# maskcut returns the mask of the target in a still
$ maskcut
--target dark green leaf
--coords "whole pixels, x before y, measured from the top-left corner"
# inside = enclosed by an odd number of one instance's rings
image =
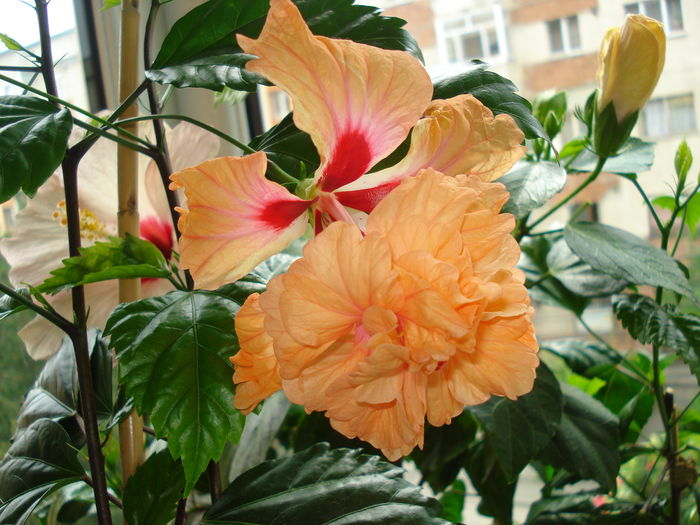
[[[553,243],[546,260],[550,275],[556,278],[567,288],[574,293],[586,297],[604,297],[619,292],[628,285],[627,281],[613,278],[602,272],[594,269],[583,261],[575,254],[571,250],[564,239],[560,239]]]
[[[564,339],[560,340],[550,341],[542,345],[542,349],[549,351],[562,358],[569,368],[574,372],[588,378],[596,377],[602,369],[605,369],[615,365],[620,362],[620,358],[613,352],[606,347],[595,342],[585,341],[574,339]]]
[[[198,291],[190,292],[174,291],[165,295],[118,306],[108,320],[105,333],[109,334],[120,361],[120,380],[126,385],[127,393],[133,396],[138,413],[148,413],[158,437],[170,436],[168,447],[174,458],[181,457],[187,482],[185,492],[187,495],[211,459],[218,460],[226,441],[237,441],[241,431],[243,417],[232,407],[233,384],[231,380],[232,370],[228,357],[234,354],[237,348],[233,325],[233,318],[239,307],[238,303],[216,292]]]
[[[112,238],[105,242],[98,242],[91,246],[81,249],[81,255],[63,260],[63,267],[52,271],[52,276],[38,287],[41,292],[53,294],[65,289],[72,287],[105,280],[129,278],[167,278],[170,274],[170,270],[164,257],[157,247],[148,241],[127,234],[127,238]]]
[[[595,509],[593,501],[594,493],[587,492],[583,494],[570,494],[550,497],[537,501],[531,506],[526,523],[529,525],[553,525],[557,524],[566,525],[592,525],[594,519],[592,515]]]
[[[499,178],[498,182],[503,183],[510,194],[510,198],[504,207],[502,212],[511,213],[518,218],[524,217],[528,213],[540,207],[563,189],[566,183],[566,171],[556,164],[549,162],[521,162],[505,175]]]
[[[537,370],[537,378],[532,391],[515,401],[499,397],[493,397],[488,401],[471,409],[488,431],[500,465],[509,482],[515,480],[520,471],[537,455],[555,433],[561,420],[563,403],[558,381],[543,362]]]
[[[674,161],[675,172],[679,180],[685,181],[688,173],[692,165],[693,159],[692,153],[685,139],[683,139],[676,151]]]
[[[594,268],[618,279],[626,280],[632,283],[664,287],[694,299],[694,292],[688,280],[676,263],[668,254],[647,242],[624,230],[599,223],[578,222],[568,224],[564,232],[566,241],[573,252]]]
[[[253,56],[244,54],[237,44],[235,36],[238,33],[255,38],[260,34],[268,8],[268,1],[251,2],[247,0],[209,0],[188,13],[175,23],[165,39],[152,68],[147,73],[148,78],[158,82],[172,84],[178,87],[201,87],[219,91],[225,87],[240,90],[255,91],[257,84],[266,82],[264,78],[243,69],[244,65]],[[381,16],[377,8],[352,4],[352,0],[297,0],[296,3],[312,32],[317,35],[346,39],[386,49],[396,49],[408,51],[422,59],[419,47],[411,35],[401,28],[406,22],[398,18]]]
[[[402,479],[402,469],[375,456],[360,455],[359,451],[348,449],[329,449],[328,443],[321,443],[287,458],[265,462],[238,477],[207,512],[202,520],[203,524],[285,525],[290,524],[338,525],[388,523],[398,525],[447,524],[440,517],[440,504],[434,499],[422,495],[419,489]]]
[[[71,446],[69,436],[59,423],[46,419],[39,419],[17,434],[12,445],[0,465],[0,499],[3,503],[0,507],[0,524],[20,524],[30,516],[32,510],[44,496],[63,485],[78,480],[84,475],[84,471],[78,459],[76,450]]]
[[[93,384],[95,393],[96,409],[97,415],[102,419],[108,419],[112,416],[113,408],[113,356],[106,340],[100,337],[96,337],[92,347],[91,356],[91,364]]]
[[[475,419],[470,412],[465,411],[448,425],[444,425],[439,427],[427,426],[425,432],[425,442],[422,450],[416,449],[411,453],[411,458],[419,469],[424,480],[429,483],[434,492],[440,492],[454,482],[469,456],[469,449],[476,435],[478,427]]]
[[[471,447],[469,459],[465,466],[470,479],[481,498],[478,508],[480,514],[494,517],[497,523],[512,524],[513,500],[516,484],[509,482],[499,465],[496,455],[491,446],[489,440],[479,440]]]
[[[185,482],[183,469],[179,461],[174,461],[168,450],[164,449],[148,458],[127,481],[123,496],[124,519],[131,525],[165,525],[175,517],[176,504],[182,496]]]
[[[234,283],[227,284],[217,289],[215,293],[226,297],[242,305],[250,293],[261,293],[265,291],[267,284],[272,278],[287,271],[291,263],[295,261],[298,257],[283,253],[279,253],[270,257],[256,267],[247,275]]]
[[[649,297],[637,294],[626,294],[615,297],[613,301],[613,310],[625,329],[629,332],[632,337],[645,344],[650,344],[671,349],[678,353],[686,363],[700,384],[700,319],[697,315],[681,313],[674,305],[659,306],[654,300]]]
[[[504,113],[511,116],[528,138],[547,137],[539,121],[532,115],[530,102],[516,94],[517,88],[511,81],[494,72],[487,70],[487,65],[482,62],[475,61],[470,69],[457,75],[435,81],[433,99],[447,99],[461,94],[470,93],[496,114]]]
[[[539,457],[545,462],[577,474],[583,479],[592,479],[598,482],[605,491],[613,490],[620,463],[620,459],[617,449],[619,442],[618,419],[600,402],[579,390],[566,384],[560,384],[564,398],[564,411],[557,433]]]
[[[560,236],[537,236],[526,238],[521,242],[522,256],[519,266],[526,274],[529,290],[534,299],[568,309],[577,315],[581,315],[591,300],[572,292],[557,279],[551,276],[547,264],[547,257],[553,242]]]
[[[623,147],[616,156],[608,158],[604,165],[603,171],[611,173],[638,173],[648,171],[654,163],[654,143],[644,141],[637,138],[631,138]],[[598,160],[598,157],[588,149],[582,151],[569,167],[570,171],[588,172],[593,171]]]
[[[64,156],[68,139],[72,126],[72,118],[68,109],[60,109],[45,100],[29,96],[1,96],[0,101],[0,202],[4,202],[14,196],[21,189],[31,198],[60,164]]]
[[[461,522],[465,501],[467,493],[465,483],[461,480],[455,480],[439,499],[440,502],[443,508],[442,517],[443,518],[451,522]]]

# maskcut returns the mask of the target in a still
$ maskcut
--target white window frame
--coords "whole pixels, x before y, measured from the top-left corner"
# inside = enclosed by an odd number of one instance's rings
[[[662,22],[665,30],[668,35],[684,35],[686,32],[685,25],[685,18],[682,11],[683,5],[681,1],[680,3],[683,27],[682,29],[671,30],[669,22],[669,12],[667,4],[668,0],[660,0],[659,3],[660,4],[661,18],[660,22]],[[626,2],[622,5],[626,13],[626,8],[634,4],[638,5],[638,12],[643,15],[647,16],[647,0],[637,0],[630,2]]]
[[[663,133],[650,135],[646,132],[648,131],[647,114],[643,108],[642,113],[642,131],[645,137],[655,139],[662,139],[687,134],[695,133],[698,129],[698,122],[695,105],[696,103],[694,93],[690,92],[673,95],[653,98],[648,102],[646,107],[649,107],[649,104],[662,102],[663,106]],[[669,102],[675,99],[683,98],[690,96],[692,106],[694,127],[685,130],[671,131],[670,126],[670,113]]]
[[[582,47],[580,22],[578,13],[575,14],[545,21],[545,28],[547,32],[547,38],[549,42],[550,53],[554,56],[562,56],[575,55],[581,53]],[[552,44],[551,37],[549,33],[549,24],[553,22],[558,22],[562,37],[562,50],[552,50]],[[572,17],[576,18],[576,24],[578,27],[579,39],[579,43],[577,47],[571,47],[571,36],[569,32],[569,28],[568,19]]]
[[[435,20],[435,29],[440,63],[445,66],[454,66],[467,63],[473,59],[479,59],[492,64],[502,64],[508,62],[508,46],[503,8],[499,5],[494,5],[489,8],[476,10],[469,9],[442,15]],[[479,33],[483,51],[488,51],[488,29],[495,29],[496,37],[499,48],[499,53],[495,55],[484,54],[484,56],[464,57],[461,49],[456,49],[457,61],[449,61],[448,38],[457,38],[467,33]],[[445,23],[452,23],[461,18],[464,22],[464,27],[457,29],[445,29]],[[491,14],[493,23],[473,23],[473,18]]]

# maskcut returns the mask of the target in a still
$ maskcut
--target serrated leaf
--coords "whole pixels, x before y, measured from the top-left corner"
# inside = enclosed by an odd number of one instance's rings
[[[569,223],[564,230],[566,242],[574,253],[594,268],[618,279],[622,279],[635,284],[643,284],[662,287],[677,292],[695,300],[695,294],[688,280],[676,263],[668,254],[625,230],[597,223],[585,222]]]
[[[539,162],[535,163],[523,161],[516,164],[512,170],[497,180],[505,185],[510,197],[502,212],[511,213],[518,218],[524,217],[528,213],[540,207],[564,188],[567,179],[565,170],[553,162]]]
[[[185,481],[182,466],[179,461],[174,461],[168,450],[164,449],[152,455],[136,471],[128,480],[123,495],[123,507],[125,520],[131,525],[165,525],[175,517],[176,505],[179,499],[182,498]]]
[[[151,69],[146,72],[148,78],[157,82],[172,84],[178,87],[201,87],[219,91],[225,87],[238,90],[255,91],[257,84],[268,83],[262,76],[248,72],[244,68],[246,62],[252,57],[243,53],[235,38],[238,33],[257,39],[270,4],[266,1],[252,2],[248,0],[209,0],[191,11],[176,22],[166,37]],[[381,16],[378,8],[352,4],[352,0],[295,0],[301,13],[314,34],[328,37],[348,39],[386,49],[397,49],[411,52],[422,60],[421,52],[413,37],[402,28],[406,22],[398,18]]]
[[[678,353],[690,368],[700,385],[700,319],[697,315],[681,313],[674,305],[659,306],[652,298],[637,294],[626,294],[618,296],[613,299],[613,310],[623,326],[633,338],[645,344],[650,344],[671,349]]]
[[[120,381],[125,384],[128,394],[134,398],[135,406],[140,414],[147,413],[158,437],[170,437],[168,447],[174,458],[181,458],[186,478],[185,494],[188,494],[211,459],[218,460],[226,441],[237,441],[242,429],[243,416],[232,408],[233,384],[231,380],[232,368],[228,358],[236,352],[237,344],[233,328],[233,318],[239,307],[238,303],[216,292],[200,291],[189,292],[175,291],[165,295],[118,306],[108,320],[105,333],[110,335],[112,346],[117,352],[120,363]]]
[[[572,371],[585,377],[595,377],[601,370],[614,366],[620,362],[620,357],[606,347],[597,343],[575,339],[564,339],[562,340],[548,341],[542,345],[542,349],[549,351],[563,359],[566,364]]]
[[[470,409],[484,425],[488,432],[500,465],[509,481],[514,481],[519,473],[540,451],[557,431],[562,415],[563,400],[557,379],[542,362],[537,370],[537,377],[532,391],[515,401],[504,398],[493,397],[485,403]]]
[[[556,278],[567,288],[574,293],[586,297],[605,297],[620,291],[628,285],[627,281],[613,278],[605,273],[594,269],[583,261],[575,254],[571,250],[564,239],[560,238],[552,244],[551,248],[547,255],[546,260],[550,275]]]
[[[0,202],[6,201],[12,197],[21,189],[31,198],[60,164],[65,154],[67,143],[72,127],[72,116],[66,108],[60,109],[45,100],[29,96],[1,96],[0,101]]]
[[[482,62],[472,62],[472,67],[468,70],[455,76],[439,79],[434,84],[433,99],[444,99],[453,97],[461,94],[470,93],[496,114],[504,113],[511,116],[528,138],[547,138],[546,134],[539,121],[532,115],[530,102],[516,94],[517,88],[513,82],[492,71],[487,70],[487,65]]]
[[[167,262],[158,248],[150,242],[128,234],[125,239],[114,237],[105,242],[98,242],[91,246],[82,248],[79,256],[63,259],[63,266],[51,272],[52,276],[42,283],[37,289],[42,292],[53,294],[68,288],[106,280],[133,278],[166,278],[171,274]]]
[[[616,173],[639,173],[649,171],[654,162],[654,143],[644,141],[637,138],[631,138],[620,150],[616,156],[608,158],[603,167],[603,172]],[[598,158],[594,153],[585,148],[577,157],[569,167],[569,171],[590,172],[595,168]]]
[[[46,419],[39,419],[17,434],[13,443],[0,464],[0,499],[3,503],[0,507],[0,523],[21,525],[29,516],[41,499],[64,484],[79,480],[84,474],[84,470],[77,458],[77,451],[71,446],[69,436],[59,423]]]
[[[287,271],[292,262],[299,258],[299,257],[284,253],[279,253],[270,257],[261,263],[248,274],[234,283],[224,285],[214,292],[226,297],[242,305],[248,295],[254,293],[261,293],[265,291],[268,282],[274,277]]]
[[[424,496],[419,489],[402,479],[402,469],[375,456],[362,455],[355,449],[329,449],[328,443],[320,443],[287,458],[265,462],[238,477],[204,515],[203,524],[224,524],[269,525],[298,524],[331,525],[385,523],[396,525],[439,525],[448,523],[440,518],[440,505],[435,499]]]
[[[539,456],[545,462],[577,474],[582,479],[591,479],[597,481],[605,491],[614,490],[616,477],[619,469],[620,459],[617,449],[620,442],[618,420],[602,403],[577,389],[564,383],[560,385],[564,401],[564,408],[560,424],[555,435]]]

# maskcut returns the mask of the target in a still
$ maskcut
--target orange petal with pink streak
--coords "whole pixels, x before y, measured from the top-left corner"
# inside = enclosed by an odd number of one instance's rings
[[[213,288],[239,279],[268,257],[284,249],[291,241],[304,233],[307,222],[306,211],[312,203],[292,195],[284,187],[265,178],[266,156],[261,152],[245,157],[226,157],[214,159],[171,175],[171,190],[184,187],[188,210],[181,210],[178,227],[182,235],[180,239],[180,260],[182,267],[190,270],[198,287]]]
[[[477,175],[481,180],[491,181],[506,173],[525,152],[525,147],[521,145],[525,136],[510,116],[503,114],[494,117],[492,111],[471,95],[461,95],[445,100],[435,100],[429,105],[420,121],[416,124],[411,133],[411,145],[406,156],[396,165],[364,176],[338,190],[336,195],[342,204],[368,213],[380,199],[379,193],[387,194],[402,178],[415,176],[420,170],[430,168],[449,176],[464,174]]]
[[[294,122],[301,129],[309,133],[320,154],[321,162],[317,177],[323,191],[331,191],[360,177],[375,163],[389,154],[403,141],[430,101],[433,88],[428,74],[419,62],[406,52],[381,49],[363,44],[313,35],[295,5],[289,0],[272,0],[264,28],[257,40],[239,35],[238,42],[243,50],[258,57],[245,65],[248,70],[261,74],[290,95],[294,106]]]
[[[274,354],[273,341],[264,329],[264,313],[259,305],[260,294],[256,293],[249,296],[236,315],[235,324],[235,329],[240,347],[239,353],[229,359],[235,367],[233,380],[236,385],[234,400],[234,407],[238,409],[244,414],[249,414],[263,400],[281,388],[281,382],[277,360]]]

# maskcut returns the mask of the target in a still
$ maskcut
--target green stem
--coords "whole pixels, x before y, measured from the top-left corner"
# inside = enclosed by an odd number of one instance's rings
[[[161,114],[159,115],[145,115],[122,120],[118,121],[119,124],[138,121],[159,119],[170,120],[178,120],[190,123],[199,127],[209,132],[234,145],[244,152],[248,154],[256,153],[256,150],[238,140],[196,119],[184,115],[170,114]],[[268,158],[268,164],[277,174],[289,182],[296,184],[300,181],[285,171],[279,166]]]
[[[47,320],[68,334],[72,330],[73,326],[71,322],[56,313],[51,312],[34,303],[31,299],[22,295],[12,288],[0,282],[0,291],[20,303],[27,308],[33,311]]]
[[[14,85],[21,87],[27,91],[41,96],[54,103],[58,104],[82,114],[103,125],[109,127],[116,128],[125,135],[149,148],[153,147],[150,143],[127,131],[118,128],[112,123],[107,120],[100,117],[63,99],[45,92],[1,74],[0,79]]]
[[[690,408],[693,404],[700,396],[700,391],[698,391],[693,397],[689,403],[686,406],[670,423],[673,426],[675,426],[683,416],[687,410],[691,409]]]
[[[41,68],[37,66],[0,66],[0,71],[21,72],[40,72]]]
[[[655,210],[653,205],[637,180],[630,177],[629,179],[638,191],[644,200],[660,232],[664,229],[663,224]]]
[[[135,150],[145,155],[152,156],[152,150],[143,147],[108,132],[103,128],[99,128],[75,119],[74,124],[101,137],[103,137],[118,143]]]
[[[598,177],[605,163],[606,159],[605,157],[599,157],[594,169],[584,181],[584,182],[565,198],[547,212],[533,223],[527,227],[527,231],[531,230],[544,221],[565,205]]]

